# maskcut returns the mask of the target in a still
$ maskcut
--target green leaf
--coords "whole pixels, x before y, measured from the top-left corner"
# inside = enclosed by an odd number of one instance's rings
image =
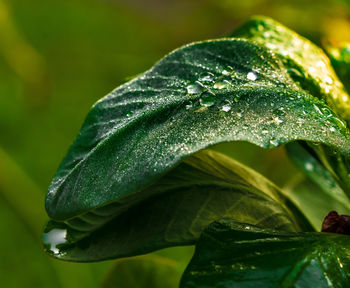
[[[350,43],[348,42],[342,42],[338,43],[326,43],[325,48],[331,60],[331,62],[333,66],[339,77],[342,81],[347,90],[350,91]]]
[[[314,96],[325,100],[327,104],[339,114],[343,119],[350,120],[350,97],[346,92],[342,84],[338,79],[332,67],[328,58],[322,50],[310,41],[279,23],[267,17],[258,16],[252,18],[232,33],[232,36],[246,38],[251,40],[269,49],[280,57],[287,69],[290,76],[306,91],[308,91]]]
[[[227,157],[217,152],[207,150],[203,150],[186,159],[163,177],[140,193],[135,193],[133,198],[121,202],[108,205],[67,221],[65,223],[52,221],[47,225],[43,239],[48,252],[57,258],[72,261],[92,261],[137,255],[147,253],[154,250],[172,246],[194,244],[204,228],[214,221],[224,217],[229,217],[241,222],[287,231],[313,230],[306,219],[282,193],[278,188],[258,173]],[[145,200],[136,199],[141,195]]]
[[[316,156],[312,154],[312,151],[310,147],[304,143],[290,143],[286,145],[288,153],[296,165],[303,171],[304,175],[299,175],[289,183],[288,187],[284,187],[283,191],[289,196],[304,213],[318,231],[319,230],[324,219],[325,215],[327,215],[329,211],[334,210],[338,211],[342,214],[350,214],[350,207],[349,200],[346,195],[333,176],[322,164]],[[307,177],[312,181],[307,181],[306,177]]]
[[[317,287],[350,287],[350,256],[348,249],[350,242],[350,237],[344,235],[312,232],[306,233],[288,233],[258,228],[254,226],[237,223],[229,219],[222,219],[209,226],[202,234],[197,245],[195,254],[184,274],[180,286],[184,288],[194,287],[199,288],[219,287],[223,288],[234,287]]]
[[[339,127],[340,120],[319,100],[305,93],[292,81],[281,62],[265,49],[244,40],[223,39],[197,43],[183,47],[170,54],[141,76],[117,89],[94,105],[85,122],[80,133],[62,163],[49,189],[46,200],[46,207],[50,217],[57,220],[68,219],[111,202],[118,202],[134,196],[139,191],[159,178],[164,173],[190,155],[211,145],[226,141],[247,141],[262,147],[271,148],[295,140],[321,142],[348,154],[350,149],[348,131],[343,127]]]
[[[229,141],[246,141],[265,148],[273,148],[290,141],[299,140],[318,142],[328,145],[344,154],[350,154],[349,134],[342,122],[322,101],[308,94],[297,85],[288,74],[281,61],[268,50],[246,40],[236,39],[221,39],[190,44],[168,55],[151,69],[134,80],[123,85],[95,104],[89,114],[77,138],[60,166],[47,194],[46,205],[49,216],[55,220],[48,225],[44,239],[48,249],[62,259],[77,261],[88,261],[134,255],[173,245],[192,244],[206,225],[223,216],[221,210],[203,208],[202,200],[209,206],[222,206],[222,199],[209,200],[216,193],[221,193],[231,207],[237,198],[230,193],[213,183],[208,184],[209,188],[197,194],[198,188],[185,193],[176,181],[175,192],[170,189],[170,184],[163,185],[161,177],[192,154],[214,144]],[[272,207],[261,202],[246,208],[258,206],[258,214],[246,215],[241,219],[235,214],[234,219],[251,223],[261,220],[261,215],[275,215],[261,211]],[[184,201],[198,208],[190,209],[187,203],[185,210],[178,219],[184,219],[178,227],[173,226],[171,217]],[[199,207],[209,216],[201,217],[197,215]],[[278,221],[269,225],[285,225]],[[143,244],[132,239],[144,239]],[[197,225],[191,227],[194,218]]]
[[[101,286],[103,288],[114,288],[112,287],[121,288],[165,288],[163,287],[174,288],[178,287],[181,275],[177,269],[178,264],[176,262],[161,256],[151,255],[147,255],[141,257],[118,260],[114,265],[105,278]]]

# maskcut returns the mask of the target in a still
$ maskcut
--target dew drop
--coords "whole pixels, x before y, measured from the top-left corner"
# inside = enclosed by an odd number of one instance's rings
[[[185,108],[187,109],[185,110],[188,110],[192,108],[193,106],[193,104],[191,103],[187,104],[186,104]]]
[[[314,169],[314,165],[310,162],[306,162],[304,166],[307,171],[313,171]]]
[[[270,138],[269,144],[270,142],[270,146],[275,147],[277,147],[279,144],[278,140],[274,138],[272,138],[271,140]]]
[[[198,101],[200,101],[200,105],[205,107],[209,107],[213,105],[214,105],[215,101],[216,100],[215,95],[211,94],[213,93],[208,92],[204,92],[201,96],[200,100]]]
[[[221,110],[225,112],[229,112],[232,108],[231,106],[226,104],[227,105],[223,105],[221,109]]]
[[[216,82],[213,87],[215,89],[222,89],[226,87],[226,84],[223,82]]]
[[[280,109],[276,109],[274,112],[275,115],[274,120],[278,125],[283,123],[285,121],[285,117],[286,115],[284,111],[283,112],[283,108],[278,108]]]
[[[332,78],[328,76],[325,77],[325,82],[328,84],[332,84],[333,82]]]
[[[195,84],[188,85],[187,88],[187,93],[190,94],[198,94],[200,93],[205,89],[200,83],[196,82]]]
[[[214,81],[213,78],[214,75],[212,73],[210,74],[204,75],[199,78],[198,80],[201,82],[212,82]]]
[[[249,72],[247,75],[247,79],[251,80],[252,81],[258,80],[256,79],[258,78],[257,75],[253,72]]]
[[[65,244],[67,242],[66,238],[67,234],[67,230],[65,229],[56,229],[57,228],[50,230],[50,231],[43,234],[43,243],[49,247],[48,250],[55,254],[59,254],[60,252],[60,250],[57,246],[61,244]]]
[[[334,123],[338,128],[342,129],[346,129],[346,123],[340,119],[334,116],[332,116],[328,118],[330,122]]]
[[[224,70],[223,69],[222,74],[226,76],[230,75],[230,71],[226,70]]]

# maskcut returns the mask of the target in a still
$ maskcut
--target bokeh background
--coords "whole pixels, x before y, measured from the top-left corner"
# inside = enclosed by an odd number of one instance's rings
[[[350,2],[345,0],[324,0],[316,1],[294,0],[246,0],[242,1],[228,0],[176,0],[0,0],[0,287],[99,287],[114,261],[88,264],[66,263],[49,258],[42,250],[40,240],[42,228],[47,219],[44,207],[45,193],[59,163],[77,133],[91,105],[121,83],[147,69],[168,52],[184,44],[194,41],[223,37],[251,15],[260,14],[272,17],[319,44],[324,40],[341,41],[350,41]],[[233,156],[256,169],[283,186],[297,173],[285,156],[283,148],[266,152],[251,145],[239,143],[220,145],[217,149]],[[191,248],[170,249],[157,253],[182,263],[187,262],[192,252]]]

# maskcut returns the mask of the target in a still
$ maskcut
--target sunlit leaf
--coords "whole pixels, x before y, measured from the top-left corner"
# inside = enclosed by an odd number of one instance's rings
[[[310,41],[284,26],[276,21],[266,17],[259,16],[251,18],[231,34],[235,37],[241,37],[249,39],[267,48],[278,55],[286,67],[289,74],[302,88],[310,93],[314,96],[325,100],[327,104],[345,119],[350,121],[350,98],[344,89],[343,85],[338,79],[332,67],[328,58],[322,50]]]
[[[350,91],[350,43],[346,42],[334,43],[326,43],[325,47],[331,60],[331,62],[337,73],[340,79],[341,79],[348,91]]]

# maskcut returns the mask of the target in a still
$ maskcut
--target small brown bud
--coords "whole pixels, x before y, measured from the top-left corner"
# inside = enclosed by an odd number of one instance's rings
[[[340,215],[335,211],[331,211],[325,218],[322,224],[322,232],[326,232],[342,234],[350,235],[350,216],[346,215]]]

